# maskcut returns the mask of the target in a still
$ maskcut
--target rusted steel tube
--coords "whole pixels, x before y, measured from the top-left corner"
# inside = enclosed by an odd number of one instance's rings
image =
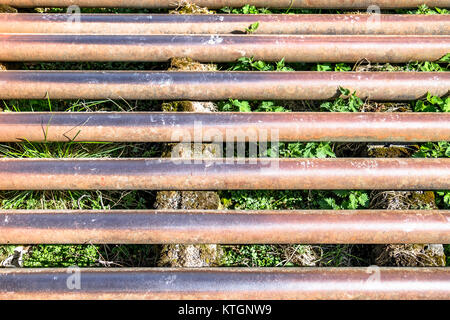
[[[44,34],[0,34],[0,61],[153,61],[157,62],[166,61],[173,57],[181,57],[188,56],[195,60],[205,62],[231,62],[243,57],[253,57],[258,60],[277,61],[284,59],[288,62],[354,62],[364,59],[373,62],[387,62],[400,63],[412,61],[432,61],[440,59],[450,51],[450,36],[400,36],[374,35],[369,36],[353,35],[228,35],[104,35]]]
[[[137,142],[211,142],[235,140],[252,142],[277,140],[282,141],[327,141],[360,142],[380,141],[389,142],[411,142],[450,141],[450,113],[336,113],[314,112],[268,113],[173,113],[147,112],[125,113],[118,112],[106,113],[71,113],[55,112],[51,113],[39,112],[17,112],[15,113],[0,113],[0,141],[5,142],[32,141],[36,142],[51,141],[85,141]]]
[[[405,0],[401,1],[379,0],[311,0],[307,1],[291,0],[195,0],[194,3],[198,5],[210,8],[235,7],[241,7],[247,4],[258,7],[277,8],[337,8],[366,9],[371,6],[377,6],[383,8],[413,8],[423,4],[433,7],[439,7],[443,8],[450,7],[450,2],[447,0]],[[122,7],[145,8],[172,8],[177,7],[179,2],[171,0],[75,0],[0,0],[0,4],[10,5],[16,7],[67,7],[72,5],[76,5],[82,7]]]
[[[136,15],[130,14],[83,14],[75,21],[72,14],[0,14],[0,33],[61,33],[96,34],[149,34],[218,34],[243,33],[252,23],[260,22],[255,34],[331,34],[336,35],[345,34],[428,35],[450,35],[450,18],[446,15],[402,15],[334,14],[274,15],[203,15],[143,14]]]
[[[381,268],[372,266],[367,268],[198,268],[194,269],[166,268],[157,268],[79,269],[75,275],[74,270],[62,269],[0,269],[0,299],[221,299],[225,300],[234,299],[385,299],[450,299],[450,268]]]
[[[293,189],[328,189],[332,190],[363,189],[385,190],[389,189],[404,190],[450,190],[450,159],[375,159],[369,158],[311,159],[277,159],[273,158],[245,159],[228,158],[224,159],[102,159],[98,160],[88,159],[12,159],[2,158],[0,162],[0,190],[127,190],[141,189],[164,190],[192,190]]]
[[[450,86],[450,73],[446,72],[283,72],[192,72],[96,71],[1,71],[0,76],[0,99],[44,99],[48,97],[52,99],[142,99],[169,100],[180,99],[193,100],[226,100],[230,98],[250,100],[309,100],[334,99],[340,95],[339,86],[355,91],[360,98],[374,100],[415,100],[425,97],[428,92],[433,95],[442,96],[448,94]]]
[[[116,243],[147,244],[179,243],[194,244],[211,243],[224,244],[297,243],[312,244],[325,243],[362,244],[415,243],[450,243],[450,210],[410,210],[406,211],[384,210],[295,210],[269,211],[169,210],[165,211],[143,210],[83,211],[36,211],[10,210],[0,212],[0,244],[21,243],[34,244],[45,243],[49,244]]]

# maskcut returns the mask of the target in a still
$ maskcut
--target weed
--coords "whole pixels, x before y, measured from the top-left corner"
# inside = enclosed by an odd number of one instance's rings
[[[276,63],[265,62],[259,60],[255,61],[252,57],[241,57],[234,63],[230,66],[228,70],[233,71],[295,71],[292,67],[286,65],[284,59]]]
[[[413,10],[409,10],[401,9],[397,10],[396,9],[397,13],[406,14],[423,14],[427,15],[434,14],[449,14],[450,12],[450,11],[446,9],[434,8],[430,8],[425,4],[421,4],[417,9]]]
[[[339,89],[341,96],[335,100],[331,102],[326,102],[321,104],[320,107],[323,110],[334,112],[358,112],[363,107],[364,103],[356,94],[356,92],[350,92],[350,90],[340,87]]]
[[[96,265],[98,260],[97,247],[93,245],[35,245],[24,259],[23,263],[24,267],[37,267],[41,268],[46,267],[69,267],[75,265],[82,267],[87,267]]]
[[[345,63],[339,63],[335,64],[327,63],[319,64],[319,62],[316,66],[316,71],[333,71],[340,72],[351,71],[352,69],[352,67]]]
[[[225,7],[220,10],[224,13],[233,14],[270,14],[272,13],[269,9],[265,8],[256,8],[255,6],[246,4],[248,5],[246,5],[240,8],[235,8]]]
[[[246,27],[246,32],[247,34],[251,34],[255,32],[257,31],[255,30],[257,30],[259,26],[259,22],[256,22],[252,24],[247,28]]]
[[[429,92],[425,100],[420,100],[416,101],[414,107],[414,111],[419,112],[450,112],[450,97],[445,98],[441,98],[436,96],[432,96]]]

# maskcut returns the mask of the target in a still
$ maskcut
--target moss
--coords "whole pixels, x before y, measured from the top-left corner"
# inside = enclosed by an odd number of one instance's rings
[[[217,192],[213,192],[205,191],[199,192],[185,191],[187,192],[182,192],[181,209],[219,209],[221,204],[219,196]]]
[[[223,252],[221,246],[212,244],[190,245],[185,245],[177,244],[175,245],[166,245],[162,247],[160,260],[158,262],[158,267],[203,267],[218,266],[221,262],[223,258]]]
[[[188,101],[172,101],[174,102],[169,102],[163,103],[161,109],[166,112],[173,112],[190,111],[192,102]]]
[[[161,107],[162,111],[169,112],[214,112],[218,110],[216,105],[212,102],[207,102],[187,101],[174,101],[162,103]]]
[[[429,267],[446,266],[446,259],[443,246],[440,244],[391,244],[384,246],[376,246],[374,251],[375,259],[375,263],[380,266],[392,266],[415,267]]]
[[[170,67],[167,69],[170,71],[217,71],[217,65],[215,64],[205,64],[195,61],[188,57],[175,57],[170,60]]]
[[[411,202],[416,206],[420,208],[429,209],[437,209],[435,195],[436,194],[432,191],[426,191],[424,192],[412,192],[411,198]]]
[[[0,5],[0,13],[17,13],[18,11],[18,10],[14,8],[7,5]]]
[[[181,192],[175,191],[161,191],[157,193],[156,200],[154,205],[156,209],[179,209],[180,204],[181,200]]]
[[[214,14],[215,12],[216,11],[209,10],[205,7],[201,7],[189,1],[183,0],[182,2],[181,0],[177,9],[169,11],[170,14],[181,14],[185,15],[194,14]]]
[[[212,244],[192,245],[172,244],[170,245],[164,245],[161,250],[160,258],[157,264],[161,267],[204,267],[220,265],[223,260],[223,248],[219,245]],[[209,191],[159,191],[156,197],[155,208],[160,209],[180,209],[184,210],[203,209],[219,209],[221,206],[220,198],[217,192]],[[212,144],[202,144],[201,152],[198,155],[193,148],[193,144],[189,143],[173,143],[171,144],[166,144],[163,153],[163,157],[192,158],[213,158],[217,155],[216,145]],[[208,112],[217,111],[217,106],[211,102],[175,101],[162,104],[162,110],[168,112]],[[212,65],[201,64],[188,58],[175,58],[171,60],[171,68],[168,70],[186,70],[207,71],[216,70],[218,66]]]
[[[160,209],[183,209],[187,210],[192,209],[218,209],[221,207],[220,198],[216,192],[208,191],[160,191],[157,195],[155,204],[155,208]]]
[[[371,209],[405,210],[418,209],[437,209],[435,198],[435,193],[431,191],[374,191],[371,196],[372,199],[371,204]]]
[[[409,157],[415,152],[416,152],[419,147],[416,145],[410,146],[392,145],[388,146],[378,145],[368,145],[368,155],[373,157],[380,158],[398,158]]]
[[[323,255],[322,249],[318,246],[306,245],[298,245],[294,246],[286,246],[284,252],[284,257],[287,263],[291,263],[297,266],[317,266]]]

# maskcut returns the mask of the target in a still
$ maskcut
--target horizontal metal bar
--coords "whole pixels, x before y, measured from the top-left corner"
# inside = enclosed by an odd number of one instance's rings
[[[154,61],[159,62],[168,60],[173,57],[189,57],[197,61],[210,62],[231,62],[243,57],[253,57],[258,60],[296,62],[356,62],[363,59],[373,62],[387,62],[400,63],[412,61],[431,61],[438,60],[450,51],[450,36],[397,36],[375,35],[368,36],[354,35],[239,35],[98,35],[48,34],[0,34],[0,61]]]
[[[406,211],[386,210],[292,210],[270,211],[253,211],[179,210],[158,210],[68,211],[64,210],[44,211],[9,210],[0,212],[0,244],[18,243],[37,244],[43,243],[50,244],[115,243],[146,244],[151,243],[156,244],[177,243],[196,244],[209,243],[222,244],[301,243],[306,244],[331,243],[354,244],[426,243],[450,243],[450,210],[410,210]]]
[[[247,141],[251,142],[276,140],[283,141],[327,141],[360,142],[381,141],[388,142],[411,142],[450,141],[450,113],[337,113],[315,112],[265,113],[196,113],[136,112],[131,113],[117,112],[100,113],[85,112],[68,113],[58,112],[15,112],[13,113],[0,113],[0,141],[7,142],[29,141],[33,142],[54,141],[62,142],[67,141],[153,142],[190,142]]]
[[[72,14],[24,14],[0,14],[0,33],[61,33],[96,34],[128,34],[132,35],[169,34],[218,34],[245,33],[251,24],[258,22],[258,28],[252,33],[259,34],[331,34],[336,35],[343,34],[428,35],[450,35],[450,17],[446,15],[404,15],[332,14],[270,15],[236,15],[232,14],[220,15],[185,15],[163,14],[83,14],[76,20]]]
[[[436,96],[443,96],[449,94],[450,82],[450,73],[446,72],[251,72],[186,72],[100,71],[1,71],[0,76],[0,99],[44,99],[48,97],[52,99],[143,99],[170,100],[176,99],[197,100],[226,100],[230,98],[252,100],[309,100],[334,99],[340,95],[339,86],[354,91],[361,99],[380,100],[416,100],[424,97],[429,93]]]
[[[0,269],[0,299],[225,299],[349,299],[450,299],[450,268],[381,268],[372,266],[367,268],[218,268],[183,269],[164,268],[72,269]]]
[[[419,6],[425,4],[431,7],[438,7],[443,8],[450,7],[450,2],[447,0],[404,0],[400,1],[384,0],[311,0],[307,1],[277,0],[195,0],[194,3],[200,6],[211,8],[234,7],[241,7],[248,4],[258,7],[279,8],[313,8],[362,9],[366,9],[371,6],[377,6],[383,8],[414,8]],[[0,4],[4,4],[16,7],[67,7],[71,5],[77,5],[81,7],[121,7],[144,8],[173,8],[178,6],[179,2],[171,0],[73,0],[0,0]]]
[[[273,158],[245,159],[228,158],[224,159],[106,159],[14,159],[2,158],[0,162],[0,190],[94,190],[98,189],[109,190],[153,189],[158,190],[201,190],[284,189],[368,189],[385,190],[389,189],[406,190],[450,190],[450,158],[434,159],[393,159],[351,158],[329,159],[277,159]]]

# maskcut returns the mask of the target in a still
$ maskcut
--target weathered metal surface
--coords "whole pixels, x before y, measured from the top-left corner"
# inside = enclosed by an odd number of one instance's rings
[[[376,299],[450,299],[450,268],[381,268],[372,266],[367,268],[228,268],[224,269],[214,268],[197,269],[161,268],[80,269],[76,270],[60,269],[0,269],[0,299],[221,299],[225,300],[234,299]]]
[[[115,190],[147,189],[164,190],[204,190],[281,189],[323,189],[340,190],[344,189],[403,190],[431,190],[450,189],[450,159],[394,159],[351,158],[325,159],[277,159],[273,158],[245,159],[228,158],[220,159],[106,159],[12,159],[2,158],[0,162],[0,190],[90,190],[94,189]]]
[[[162,14],[83,14],[77,20],[70,14],[0,14],[0,33],[62,33],[95,34],[128,34],[132,35],[143,34],[216,34],[244,33],[251,24],[259,22],[259,26],[254,33],[259,34],[331,34],[335,35],[344,34],[429,35],[450,35],[450,17],[446,15],[402,15],[334,14],[274,15],[184,15]]]
[[[374,100],[415,100],[425,97],[428,92],[433,95],[442,96],[448,94],[450,86],[450,73],[446,72],[251,72],[177,72],[113,71],[2,71],[0,75],[0,99],[44,99],[48,97],[52,99],[107,99],[206,100],[226,100],[230,98],[250,100],[309,100],[334,99],[340,95],[339,87],[343,87],[355,92],[360,98]]]
[[[406,211],[384,210],[284,210],[277,211],[161,210],[67,211],[35,211],[10,210],[0,212],[0,243],[5,244],[17,243],[38,244],[42,243],[53,244],[98,243],[165,244],[169,243],[202,244],[208,243],[221,244],[301,243],[306,244],[331,243],[356,244],[421,243],[450,243],[450,210],[410,210]]]
[[[241,7],[248,4],[258,7],[279,8],[311,8],[366,9],[372,6],[377,6],[383,8],[414,8],[426,3],[429,7],[438,7],[443,8],[450,7],[450,1],[446,0],[404,0],[400,1],[384,0],[310,0],[306,1],[294,0],[196,0],[192,2],[198,5],[210,8],[235,7]],[[16,7],[67,7],[72,5],[76,5],[82,7],[122,7],[145,8],[172,8],[177,7],[179,2],[171,0],[75,0],[0,0],[0,4],[10,5]]]
[[[182,142],[188,139],[194,142],[234,141],[238,135],[240,141],[269,141],[275,139],[281,141],[327,141],[360,142],[380,141],[389,142],[411,142],[450,141],[450,113],[335,113],[313,112],[269,113],[174,113],[147,112],[125,113],[120,112],[104,113],[71,113],[55,112],[51,113],[37,112],[19,112],[15,113],[0,113],[0,142],[33,141],[100,141],[123,142]]]
[[[153,61],[157,62],[166,61],[173,57],[189,57],[195,60],[205,62],[231,62],[243,57],[253,57],[258,60],[271,61],[279,61],[283,59],[287,62],[356,62],[363,59],[373,62],[385,62],[402,63],[412,61],[431,61],[438,60],[450,51],[450,36],[398,36],[376,35],[367,36],[355,35],[216,35],[99,35],[49,34],[0,34],[0,61]]]

